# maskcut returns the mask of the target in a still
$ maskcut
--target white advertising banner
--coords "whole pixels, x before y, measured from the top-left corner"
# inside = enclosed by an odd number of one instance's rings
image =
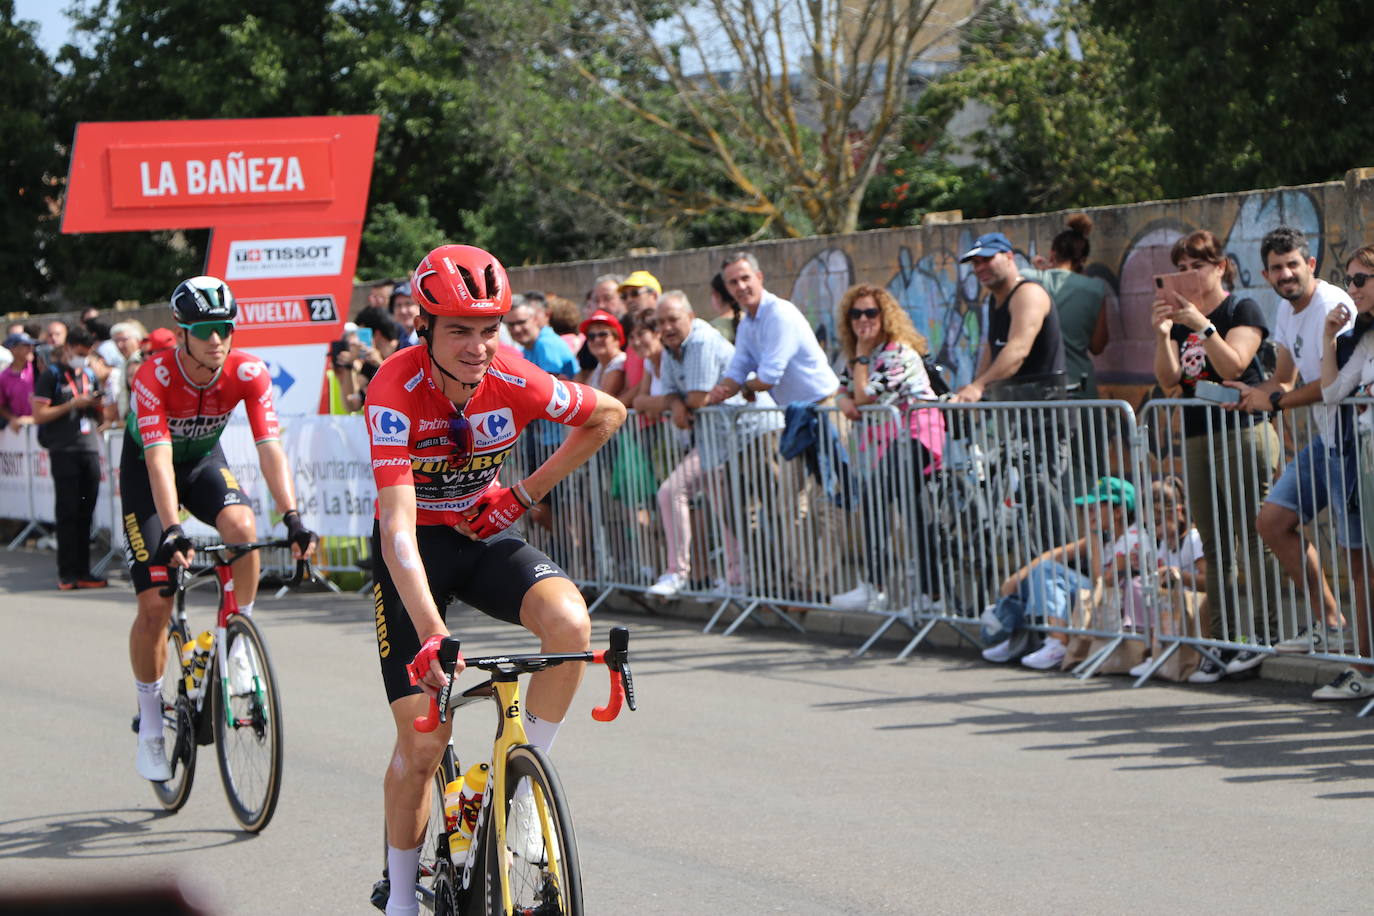
[[[361,416],[316,416],[284,419],[283,443],[294,477],[298,504],[304,524],[321,535],[370,536],[375,496],[365,425]],[[0,517],[51,523],[54,518],[54,493],[47,451],[37,445],[30,426],[18,432],[8,429],[0,430]],[[261,474],[256,447],[241,408],[220,439],[228,463],[256,513],[260,537],[283,536],[284,529],[274,517],[272,497]],[[113,531],[115,545],[123,544],[117,479],[123,430],[107,432],[107,450],[102,456],[102,483],[94,526]],[[188,517],[183,526],[191,537],[216,537],[214,528]]]
[[[262,359],[267,365],[273,384],[273,396],[278,415],[284,419],[318,415],[328,351],[328,344],[315,343],[289,346],[256,346],[244,348],[250,353]]]

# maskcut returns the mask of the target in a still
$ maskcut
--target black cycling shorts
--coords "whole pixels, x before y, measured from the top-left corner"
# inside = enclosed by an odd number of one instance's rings
[[[571,578],[543,553],[516,536],[483,542],[475,541],[446,526],[421,525],[416,532],[419,553],[432,594],[444,619],[449,602],[455,598],[494,618],[519,626],[523,597],[536,582],[552,577]],[[405,696],[421,693],[421,688],[411,685],[405,667],[420,649],[420,641],[383,559],[379,523],[375,519],[370,548],[373,559],[375,623],[379,660],[389,703]]]
[[[138,451],[139,447],[126,433],[120,463],[120,481],[126,564],[136,593],[157,586],[165,586],[169,580],[166,568],[152,566],[151,561],[163,537],[163,528],[155,507],[146,463]],[[228,465],[221,447],[217,444],[211,452],[197,460],[173,464],[176,489],[181,506],[202,522],[214,526],[220,511],[229,506],[251,504]]]

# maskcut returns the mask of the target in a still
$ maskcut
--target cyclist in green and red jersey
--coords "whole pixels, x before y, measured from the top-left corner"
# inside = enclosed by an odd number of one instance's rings
[[[170,303],[179,330],[177,347],[147,357],[134,379],[120,466],[121,499],[127,561],[137,597],[138,611],[130,633],[130,657],[138,693],[140,718],[136,766],[142,777],[159,782],[172,776],[163,737],[161,682],[166,664],[166,635],[174,602],[159,591],[170,582],[169,567],[189,566],[194,552],[179,523],[179,507],[216,528],[226,543],[246,543],[256,539],[256,520],[250,503],[228,466],[219,439],[235,406],[243,402],[258,450],[262,474],[293,543],[293,557],[309,557],[318,539],[300,523],[288,461],[281,447],[268,370],[259,358],[230,348],[238,306],[228,285],[214,277],[196,277],[180,283]],[[234,590],[242,613],[251,614],[259,577],[258,553],[251,552],[233,564]],[[235,665],[247,662],[230,656],[229,676],[235,682]]]

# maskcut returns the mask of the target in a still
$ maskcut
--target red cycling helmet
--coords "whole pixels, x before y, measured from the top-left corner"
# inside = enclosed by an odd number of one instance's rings
[[[498,316],[506,314],[511,309],[512,297],[506,272],[501,264],[489,253],[479,248],[465,245],[444,245],[433,250],[416,266],[411,278],[412,295],[425,311],[437,316]]]

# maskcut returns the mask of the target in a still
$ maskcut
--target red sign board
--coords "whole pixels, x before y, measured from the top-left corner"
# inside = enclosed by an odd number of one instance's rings
[[[136,122],[86,122],[77,127],[64,204],[63,231],[68,233],[216,227],[282,222],[361,221],[365,213],[379,119],[375,116]]]
[[[63,233],[213,228],[205,273],[227,280],[241,306],[234,342],[265,356],[284,392],[292,384],[318,387],[327,351],[312,346],[340,338],[351,291],[368,194],[379,120],[376,116],[146,122],[81,123],[77,128],[63,210]],[[294,392],[291,397],[312,405],[316,399]]]

